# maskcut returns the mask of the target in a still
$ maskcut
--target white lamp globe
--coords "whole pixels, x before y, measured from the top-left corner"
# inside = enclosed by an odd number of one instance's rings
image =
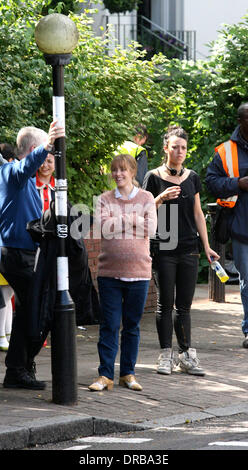
[[[56,13],[45,16],[41,19],[36,26],[35,31],[35,40],[38,47],[43,53],[52,55],[57,54],[67,54],[71,53],[76,46],[78,41],[78,31],[73,21],[65,15]]]

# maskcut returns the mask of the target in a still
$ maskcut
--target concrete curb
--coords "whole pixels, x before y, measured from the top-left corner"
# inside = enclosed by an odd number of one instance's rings
[[[147,428],[152,429],[164,428],[173,426],[181,424],[191,423],[192,422],[221,417],[226,417],[243,413],[248,413],[248,405],[241,403],[234,406],[220,407],[207,408],[201,412],[194,412],[171,416],[167,418],[163,418],[145,422],[142,424],[147,425]]]
[[[19,450],[38,445],[69,440],[78,437],[83,437],[97,435],[102,435],[112,433],[134,431],[138,431],[150,428],[147,425],[130,423],[95,417],[86,416],[81,418],[76,417],[73,415],[67,415],[58,417],[39,419],[31,421],[23,426],[0,426],[0,450]]]
[[[103,435],[121,432],[140,431],[151,429],[158,429],[210,419],[234,415],[242,413],[248,413],[248,405],[241,403],[233,406],[210,408],[204,410],[200,412],[194,412],[176,415],[164,418],[133,424],[135,423],[122,422],[106,418],[85,416],[80,418],[73,415],[69,415],[43,419],[37,419],[25,424],[25,426],[0,426],[0,450],[19,450],[38,445],[65,441],[79,437],[84,437],[96,435]]]

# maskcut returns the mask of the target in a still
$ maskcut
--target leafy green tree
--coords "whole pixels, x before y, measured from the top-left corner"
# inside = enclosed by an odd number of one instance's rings
[[[96,194],[96,186],[100,193],[106,186],[106,179],[98,168],[110,160],[117,145],[133,135],[133,127],[139,122],[148,123],[150,115],[154,113],[165,104],[165,100],[158,85],[150,78],[156,75],[156,70],[153,63],[140,61],[141,53],[136,48],[132,47],[125,51],[118,47],[111,57],[104,54],[106,44],[99,39],[91,38],[88,48],[85,48],[86,41],[81,33],[79,46],[72,66],[67,69],[66,89],[69,99],[67,112],[68,126],[70,130],[70,139],[68,139],[68,152],[70,156],[70,167],[68,171],[71,178],[70,182],[77,201],[82,195],[82,191],[85,191],[84,200],[91,194]]]
[[[139,0],[103,0],[103,1],[105,8],[107,8],[111,14],[114,13],[125,13],[126,11],[130,11],[134,10],[139,2]]]
[[[169,124],[177,123],[183,126],[189,134],[189,150],[186,165],[200,173],[203,185],[201,199],[205,212],[207,203],[214,200],[207,192],[204,184],[206,168],[214,154],[214,147],[228,138],[236,125],[236,111],[241,102],[247,101],[248,91],[247,67],[248,59],[248,14],[239,24],[224,27],[217,41],[211,44],[211,57],[209,61],[187,62],[176,59],[170,60],[161,55],[154,56],[151,61],[144,60],[144,54],[136,43],[124,50],[117,46],[112,56],[108,56],[108,36],[94,37],[91,26],[91,16],[86,13],[80,15],[70,14],[79,31],[79,44],[73,52],[71,63],[65,67],[66,126],[67,142],[67,164],[70,200],[75,203],[82,202],[90,206],[94,195],[101,193],[106,187],[107,183],[101,168],[111,158],[113,151],[119,143],[132,136],[133,127],[139,122],[146,124],[149,130],[152,155],[149,164],[151,168],[157,166],[163,158],[162,137]],[[62,2],[52,2],[48,0],[6,0],[0,3],[0,95],[1,99],[0,132],[1,141],[15,142],[16,135],[21,126],[32,125],[47,129],[52,116],[52,78],[51,67],[46,64],[34,41],[34,27],[45,10],[61,12]],[[200,268],[206,273],[203,260]],[[64,2],[70,10],[69,2]]]
[[[46,15],[49,14],[49,10],[52,10],[57,9],[58,12],[62,14],[67,15],[72,12],[76,13],[79,11],[80,7],[79,3],[77,1],[73,0],[64,0],[60,2],[56,0],[46,0],[46,3],[42,9],[42,15]]]
[[[75,15],[70,16],[76,24],[79,32],[78,46],[73,52],[71,63],[65,67],[65,92],[67,147],[67,165],[69,188],[69,197],[72,203],[81,202],[91,206],[94,196],[106,189],[107,182],[102,172],[102,165],[110,158],[116,146],[131,135],[134,125],[140,122],[148,123],[151,114],[155,115],[158,109],[162,109],[166,101],[158,84],[153,79],[157,74],[156,63],[141,60],[144,54],[134,45],[126,50],[117,47],[112,57],[107,56],[108,37],[94,37],[91,26],[91,19],[87,14]],[[42,8],[48,3],[37,0],[25,1],[25,12],[23,8],[23,2],[8,1],[0,5],[0,27],[2,40],[0,44],[0,95],[3,108],[0,118],[1,140],[13,142],[20,126],[33,125],[47,129],[52,116],[52,78],[51,67],[46,64],[34,41],[34,28],[42,12]]]
[[[207,167],[215,152],[215,147],[220,143],[229,138],[237,124],[237,108],[243,102],[248,101],[248,80],[247,75],[248,49],[248,15],[246,15],[241,22],[235,25],[226,25],[221,31],[217,40],[210,44],[211,57],[209,61],[188,62],[176,60],[165,60],[161,66],[161,88],[170,107],[167,113],[151,121],[151,132],[153,140],[154,159],[150,162],[151,167],[159,164],[162,158],[162,136],[169,124],[180,124],[186,129],[189,135],[189,150],[186,165],[200,173],[203,187],[200,195],[205,214],[207,209],[207,203],[214,201],[213,196],[207,193],[205,185],[205,176]],[[202,274],[202,279],[207,280],[207,262],[202,258],[199,270]]]
[[[161,88],[170,106],[169,111],[158,124],[155,117],[152,126],[152,131],[154,143],[154,163],[161,160],[161,139],[159,139],[170,123],[178,123],[184,127],[189,134],[189,150],[187,160],[187,165],[195,169],[202,177],[203,183],[206,168],[214,154],[214,147],[228,138],[237,124],[237,109],[240,104],[248,99],[248,82],[246,65],[248,61],[248,15],[246,15],[241,22],[235,25],[226,25],[220,33],[217,41],[210,44],[210,50],[211,56],[209,61],[188,62],[175,59],[171,60],[165,60],[161,67]],[[204,201],[211,197],[204,192]]]
[[[219,78],[212,81],[211,92],[216,103],[214,118],[218,125],[216,136],[217,142],[221,142],[223,139],[228,138],[236,124],[237,109],[240,104],[248,100],[248,79],[247,75],[248,45],[248,15],[245,15],[241,21],[234,25],[225,25],[219,35],[218,40],[209,44],[212,52],[210,66],[213,68],[215,76]]]

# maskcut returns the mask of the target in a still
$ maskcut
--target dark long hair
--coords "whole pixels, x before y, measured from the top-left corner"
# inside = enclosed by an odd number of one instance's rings
[[[163,141],[163,145],[166,146],[168,145],[169,138],[173,136],[176,136],[185,139],[187,142],[188,140],[188,135],[186,131],[181,127],[176,125],[171,125],[173,126],[169,126],[167,131],[164,136]]]

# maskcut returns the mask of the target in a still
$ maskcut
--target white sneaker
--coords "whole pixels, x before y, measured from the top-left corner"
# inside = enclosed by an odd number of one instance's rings
[[[173,353],[171,348],[166,348],[164,349],[163,349],[160,355],[159,355],[157,363],[158,363],[157,369],[157,373],[163,374],[166,375],[170,375],[172,371],[173,363]]]
[[[0,351],[7,351],[9,346],[9,344],[6,338],[6,336],[1,336],[0,339]]]
[[[178,370],[182,372],[186,372],[189,374],[193,375],[204,376],[205,374],[204,370],[200,367],[199,363],[199,359],[198,359],[196,354],[196,350],[192,348],[189,348],[188,350],[182,353],[179,353],[178,357],[179,359]]]

